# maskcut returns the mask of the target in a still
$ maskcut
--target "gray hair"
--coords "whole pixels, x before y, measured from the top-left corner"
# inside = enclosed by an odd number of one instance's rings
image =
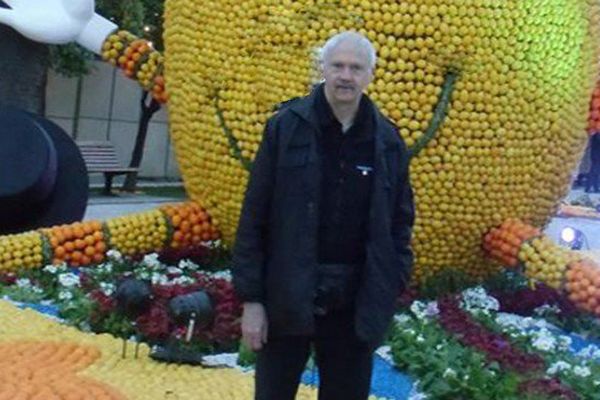
[[[376,63],[376,52],[374,46],[367,37],[355,31],[346,31],[337,34],[327,40],[323,47],[320,49],[319,56],[319,63],[323,66],[327,58],[336,47],[342,43],[349,42],[357,49],[363,50],[367,55],[369,66],[374,70]]]

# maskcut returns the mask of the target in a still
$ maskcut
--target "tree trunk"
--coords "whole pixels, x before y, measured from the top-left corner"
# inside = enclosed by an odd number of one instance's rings
[[[46,45],[28,40],[11,28],[0,24],[0,103],[15,106],[39,115],[44,115],[45,107],[45,94],[47,78],[48,58],[48,49]]]
[[[149,104],[145,104],[149,93],[144,90],[141,100],[141,113],[138,126],[138,131],[136,136],[136,140],[129,167],[132,168],[138,168],[141,164],[149,123],[153,115],[161,108],[161,104],[152,97]],[[127,174],[122,189],[125,191],[134,192],[136,187],[138,172]]]

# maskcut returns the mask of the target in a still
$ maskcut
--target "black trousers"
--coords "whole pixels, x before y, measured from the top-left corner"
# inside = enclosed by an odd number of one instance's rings
[[[373,349],[364,342],[359,340],[354,332],[353,313],[347,311],[324,316],[316,316],[316,331],[314,337],[298,336],[269,337],[267,344],[258,352],[255,377],[255,400],[294,400],[297,392],[301,376],[313,345],[320,380],[318,400],[367,400],[369,394],[372,370]]]
[[[586,184],[586,192],[594,191],[595,192],[600,192],[600,162],[596,163],[592,163],[590,170],[587,175]]]

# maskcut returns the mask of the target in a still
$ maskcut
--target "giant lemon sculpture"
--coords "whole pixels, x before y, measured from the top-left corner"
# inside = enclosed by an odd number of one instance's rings
[[[93,43],[104,58],[124,69],[127,75],[135,78],[160,101],[168,101],[171,132],[187,193],[211,215],[187,221],[187,205],[178,212],[127,217],[106,223],[108,246],[129,253],[157,250],[162,244],[139,242],[157,227],[163,227],[159,242],[180,245],[215,236],[217,226],[228,244],[233,243],[250,165],[259,145],[264,124],[277,104],[291,97],[305,95],[317,78],[314,61],[315,49],[336,32],[354,28],[373,40],[379,56],[375,79],[368,89],[369,95],[399,128],[399,133],[412,150],[411,177],[416,197],[417,217],[413,240],[416,257],[415,283],[451,266],[478,277],[491,272],[483,250],[509,266],[542,260],[533,253],[547,251],[544,242],[520,252],[520,248],[540,231],[520,226],[524,222],[542,229],[556,210],[559,200],[566,194],[572,172],[583,151],[587,137],[588,108],[598,73],[600,6],[596,0],[211,0],[167,0],[165,18],[165,58],[143,41],[126,32],[112,33],[116,26],[96,15],[86,27],[95,27],[96,37],[87,30],[76,39],[83,44]],[[15,237],[0,237],[0,270],[23,266],[22,252],[8,251],[28,240],[35,245],[47,237],[37,232]],[[569,261],[558,251],[545,257],[559,268],[531,269],[531,277],[559,283]],[[29,267],[40,266],[40,260],[57,259],[57,247],[49,237],[52,248],[43,258],[40,252],[49,246],[29,245]]]
[[[446,267],[459,268],[476,276],[487,273],[481,247],[483,234],[510,217],[517,217],[536,226],[544,226],[555,211],[559,200],[567,193],[571,174],[585,146],[588,105],[598,71],[598,2],[583,0],[421,0],[379,1],[375,0],[299,1],[236,0],[226,1],[167,0],[165,20],[165,74],[169,99],[171,132],[188,194],[207,208],[229,243],[234,237],[248,174],[245,166],[258,149],[264,124],[277,103],[306,93],[315,78],[313,58],[316,47],[339,30],[354,29],[366,34],[376,46],[379,57],[375,78],[367,93],[396,125],[408,146],[416,146],[428,128],[449,71],[458,73],[445,119],[433,138],[411,161],[411,177],[416,197],[417,217],[413,241],[416,258],[415,278],[420,281]]]

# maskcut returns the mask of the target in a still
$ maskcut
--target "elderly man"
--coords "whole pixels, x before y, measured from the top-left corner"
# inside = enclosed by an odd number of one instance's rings
[[[242,210],[234,252],[233,278],[236,291],[244,303],[242,322],[243,341],[252,349],[258,351],[255,380],[256,400],[290,400],[295,398],[301,375],[313,344],[320,376],[319,400],[367,400],[370,387],[373,349],[381,342],[394,313],[395,300],[407,285],[413,260],[410,242],[414,211],[407,150],[394,125],[384,117],[363,92],[372,79],[376,60],[375,51],[368,39],[355,32],[343,32],[329,39],[322,49],[320,62],[324,79],[308,96],[286,102],[267,123],[263,139],[254,162]]]

